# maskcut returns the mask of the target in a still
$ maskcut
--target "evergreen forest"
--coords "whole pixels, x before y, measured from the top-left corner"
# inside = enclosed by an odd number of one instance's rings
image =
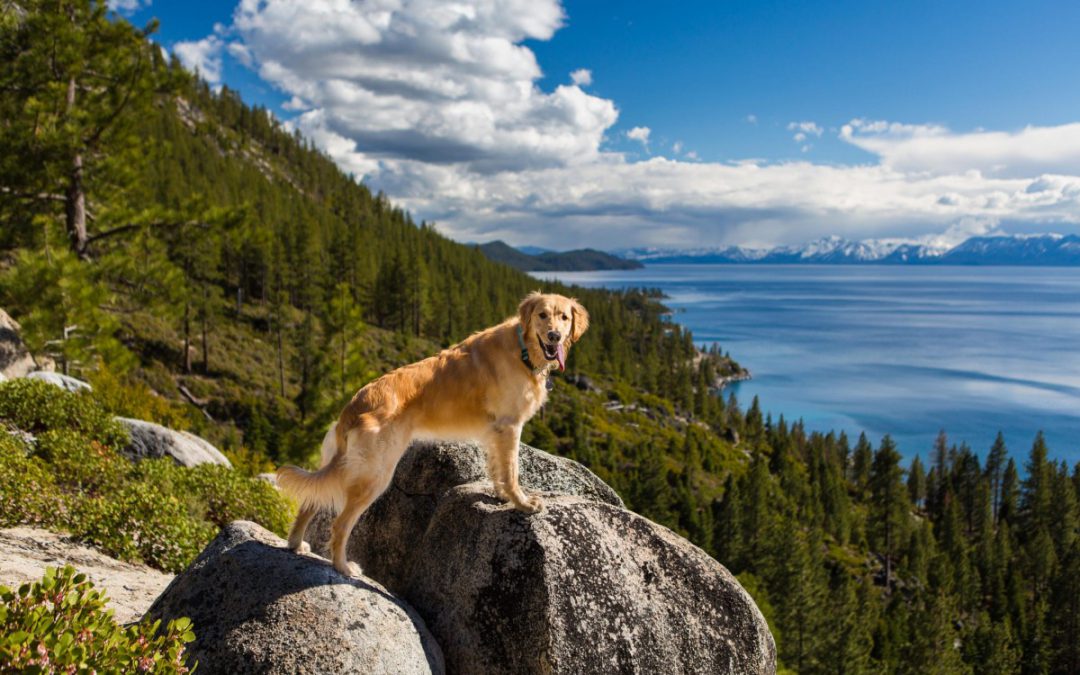
[[[524,442],[583,463],[618,491],[629,507],[687,537],[734,572],[760,606],[774,633],[783,670],[801,673],[1079,673],[1080,661],[1080,468],[1055,459],[1040,435],[1026,448],[972,448],[951,443],[943,431],[932,448],[904,448],[907,463],[892,440],[818,433],[723,391],[720,382],[745,371],[720,345],[701,346],[672,319],[657,290],[601,291],[541,282],[448,238],[338,168],[325,154],[266,110],[248,105],[227,86],[215,92],[150,41],[156,26],[134,27],[95,0],[0,0],[0,306],[18,320],[30,351],[62,372],[90,381],[106,409],[197,432],[227,451],[237,467],[255,473],[289,461],[314,465],[322,432],[357,388],[388,370],[432,353],[513,314],[520,297],[537,288],[576,296],[591,312],[591,329],[573,351],[545,409],[525,427]],[[0,512],[3,526],[34,518],[23,508],[16,517]]]

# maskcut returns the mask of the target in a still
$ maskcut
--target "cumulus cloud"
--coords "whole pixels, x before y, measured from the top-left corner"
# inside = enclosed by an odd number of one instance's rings
[[[626,136],[630,139],[639,142],[647,151],[651,133],[651,129],[649,127],[637,126],[626,132]]]
[[[320,113],[320,130],[354,141],[369,161],[416,160],[438,164],[455,164],[468,171],[489,172],[581,163],[596,160],[605,131],[615,123],[618,114],[612,101],[586,94],[581,88],[592,76],[587,70],[574,71],[571,83],[544,92],[535,84],[542,74],[532,50],[519,43],[527,39],[546,40],[564,23],[563,7],[554,0],[469,1],[450,4],[436,0],[352,3],[341,0],[242,0],[234,13],[234,30],[253,57],[261,77]]]
[[[131,14],[144,7],[148,7],[152,4],[152,0],[107,0],[107,7],[111,10],[124,14]]]
[[[793,140],[799,144],[804,144],[801,151],[805,152],[809,150],[811,146],[804,143],[810,135],[821,138],[824,130],[814,122],[810,121],[804,121],[802,122],[792,122],[788,124],[787,129],[796,132],[793,136]]]
[[[566,19],[558,0],[461,0],[452,4],[434,0],[240,0],[230,27],[176,52],[188,66],[219,78],[223,51],[247,65],[287,96],[283,108],[295,115],[286,125],[304,133],[347,170],[457,239],[480,241],[496,238],[551,247],[653,245],[658,246],[795,243],[831,233],[849,237],[941,237],[940,242],[1021,222],[1076,226],[1080,218],[1080,150],[1074,150],[1078,124],[1007,132],[979,131],[960,135],[940,126],[852,120],[839,131],[840,139],[871,154],[865,163],[847,166],[798,161],[770,163],[760,161],[700,162],[695,152],[671,146],[678,159],[652,157],[642,161],[604,147],[619,117],[616,102],[586,93],[592,73],[583,68],[570,73],[570,83],[543,90],[541,67],[526,41],[550,39]],[[785,127],[802,148],[826,133],[815,121],[795,121]],[[617,135],[648,147],[653,132],[645,125]]]
[[[593,79],[591,70],[582,68],[574,71],[570,74],[572,83],[577,86],[583,87],[592,85]]]
[[[1042,173],[1077,174],[1080,170],[1080,122],[1049,127],[1029,126],[1017,131],[976,131],[959,134],[939,125],[914,125],[891,122],[854,119],[840,129],[840,139],[878,156],[883,163],[902,171],[928,171],[938,173],[978,171],[986,175],[1005,176],[1030,176]]]
[[[173,47],[173,51],[186,68],[197,73],[210,84],[219,84],[221,80],[222,60],[221,55],[224,43],[218,35],[212,34],[198,41],[178,42]]]

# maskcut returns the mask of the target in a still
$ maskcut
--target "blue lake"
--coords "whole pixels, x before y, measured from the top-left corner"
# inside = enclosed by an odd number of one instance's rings
[[[1080,461],[1080,268],[857,266],[651,265],[642,270],[535,274],[587,287],[654,287],[666,293],[676,321],[690,328],[699,344],[717,343],[751,371],[754,379],[732,388],[745,406],[756,394],[764,410],[793,419],[801,418],[811,430],[843,430],[853,437],[864,430],[876,444],[883,434],[892,434],[904,456],[927,458],[938,431],[944,429],[952,442],[966,442],[983,456],[1000,429],[1014,457],[1024,458],[1037,431],[1044,430],[1053,458]]]

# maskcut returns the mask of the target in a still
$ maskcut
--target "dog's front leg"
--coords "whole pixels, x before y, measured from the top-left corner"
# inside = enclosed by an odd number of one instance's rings
[[[535,513],[543,509],[543,501],[538,495],[528,496],[521,487],[519,481],[518,454],[521,426],[495,425],[487,440],[486,445],[489,474],[499,497],[512,503],[516,509],[529,513]]]

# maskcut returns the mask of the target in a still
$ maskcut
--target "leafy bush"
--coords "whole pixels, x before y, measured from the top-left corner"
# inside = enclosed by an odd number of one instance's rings
[[[134,463],[117,453],[115,443],[126,442],[126,434],[104,411],[95,393],[73,394],[46,383],[15,381],[0,384],[0,527],[24,523],[64,530],[120,559],[142,562],[173,573],[181,571],[216,534],[219,526],[236,519],[253,520],[280,534],[286,533],[293,507],[269,484],[220,465],[178,466],[170,458],[149,459]],[[35,434],[28,442],[4,429]]]
[[[38,436],[34,453],[50,465],[56,482],[80,492],[100,493],[118,487],[130,469],[130,461],[111,448],[95,440],[87,441],[85,436],[71,430],[49,430]]]
[[[191,413],[189,407],[169,400],[159,395],[145,383],[130,377],[119,376],[102,364],[90,375],[89,380],[93,387],[93,398],[114,415],[153,422],[171,428],[190,429],[198,418]]]
[[[87,438],[113,448],[123,448],[129,439],[126,429],[112,418],[93,396],[91,392],[68,392],[46,382],[34,379],[19,378],[0,384],[0,420],[23,431],[35,434],[52,429],[66,429],[79,432]]]
[[[73,509],[72,530],[81,539],[93,544],[110,555],[127,560],[140,560],[156,568],[175,573],[182,571],[206,544],[216,535],[218,528],[190,512],[196,509],[194,500],[187,495],[162,492],[155,483],[139,481],[128,484],[119,491],[98,497],[79,500]],[[157,463],[163,463],[169,460],[147,460]]]
[[[50,525],[57,522],[64,511],[62,497],[46,465],[36,458],[28,456],[29,452],[19,440],[0,429],[0,527],[8,527],[19,524]]]
[[[112,611],[105,609],[105,596],[93,589],[93,584],[69,565],[61,569],[48,567],[42,581],[23,585],[17,592],[0,585],[0,673],[72,673],[76,672],[185,674],[192,671],[185,664],[185,644],[194,640],[191,622],[186,618],[171,621],[164,630],[160,630],[160,621],[143,623],[125,628],[116,623]]]

